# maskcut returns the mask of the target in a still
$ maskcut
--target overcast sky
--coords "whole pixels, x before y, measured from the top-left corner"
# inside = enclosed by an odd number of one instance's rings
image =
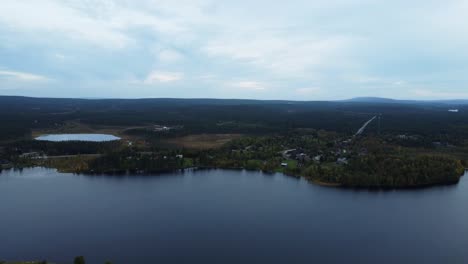
[[[360,0],[291,0],[285,1],[259,0],[0,0],[0,94],[48,97],[125,98],[158,97],[202,98],[237,98],[315,100],[340,99],[362,96],[373,96],[412,99],[447,99],[468,98],[468,0]]]

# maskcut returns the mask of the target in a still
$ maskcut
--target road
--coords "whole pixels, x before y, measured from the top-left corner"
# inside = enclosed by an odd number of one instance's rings
[[[375,116],[372,118],[363,125],[357,132],[354,136],[355,137],[362,134],[365,130],[369,124],[377,118],[377,116]]]

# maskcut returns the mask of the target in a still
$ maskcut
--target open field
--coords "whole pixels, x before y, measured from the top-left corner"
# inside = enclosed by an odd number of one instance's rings
[[[209,149],[218,148],[232,140],[239,138],[243,135],[240,134],[200,134],[196,135],[192,135],[181,137],[168,139],[164,142],[178,147],[186,148],[195,149]]]

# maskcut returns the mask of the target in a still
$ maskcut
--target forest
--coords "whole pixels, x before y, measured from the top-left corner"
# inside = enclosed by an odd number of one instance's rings
[[[56,168],[63,171],[79,173],[152,173],[189,168],[221,168],[259,170],[272,173],[279,172],[304,178],[317,183],[336,186],[374,188],[405,188],[457,183],[468,164],[468,105],[463,102],[336,101],[332,102],[270,101],[197,99],[154,99],[116,100],[55,99],[0,96],[0,120],[3,124],[0,133],[0,169],[10,167],[43,166]],[[110,131],[119,135],[123,140],[110,142],[51,142],[34,140],[35,135],[46,133],[65,133],[70,132],[93,132]],[[234,135],[220,146],[196,147],[204,144],[183,145],[174,143],[182,141],[184,136],[206,135],[198,138],[209,138],[218,135]],[[367,127],[362,135],[354,136],[357,130],[374,116],[379,117]],[[448,112],[451,108],[459,109],[458,113]]]

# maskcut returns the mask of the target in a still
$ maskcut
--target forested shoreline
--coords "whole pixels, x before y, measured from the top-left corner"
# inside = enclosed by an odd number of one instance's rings
[[[218,149],[195,150],[191,149],[170,149],[130,147],[120,142],[93,143],[69,142],[54,143],[48,142],[17,142],[6,148],[8,154],[23,147],[34,153],[43,153],[38,156],[30,157],[17,157],[13,159],[16,167],[41,166],[55,168],[63,172],[99,175],[103,174],[122,175],[159,173],[192,168],[242,169],[262,171],[268,173],[280,172],[291,176],[302,177],[313,182],[328,186],[362,188],[409,188],[451,184],[457,183],[463,174],[467,162],[453,156],[421,152],[415,155],[391,145],[387,145],[376,139],[360,139],[346,145],[332,142],[341,142],[338,135],[322,131],[290,133],[281,136],[243,137],[232,141]],[[285,150],[285,147],[302,146],[301,148]],[[64,156],[47,156],[49,155],[66,155]]]
[[[305,178],[313,182],[332,186],[374,188],[403,188],[457,183],[468,164],[468,110],[468,105],[456,105],[460,112],[454,113],[447,111],[448,105],[444,103],[426,103],[322,102],[298,102],[280,101],[180,99],[110,100],[58,99],[11,97],[0,97],[0,120],[3,124],[0,134],[0,169],[40,166],[55,168],[64,172],[95,174],[155,173],[190,168],[211,168],[259,170],[266,172],[278,172]],[[46,133],[103,133],[117,134],[123,140],[111,142],[51,142],[34,140],[34,136]],[[377,117],[366,129],[362,135],[353,136],[362,125],[373,117]]]

